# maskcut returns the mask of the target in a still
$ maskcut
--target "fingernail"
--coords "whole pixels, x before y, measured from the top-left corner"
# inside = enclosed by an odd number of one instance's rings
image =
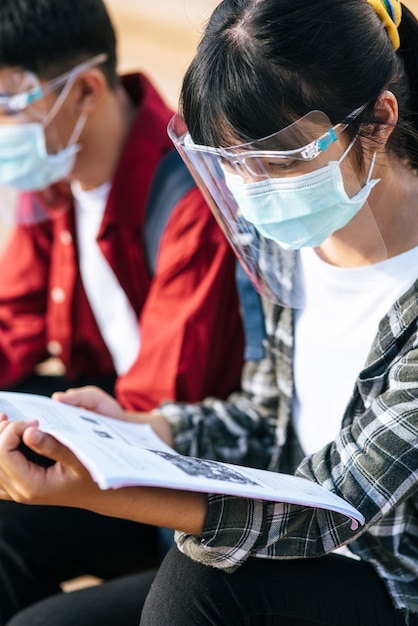
[[[34,444],[38,444],[42,441],[43,437],[43,433],[42,433],[38,430],[32,430],[28,432],[28,437],[31,443]]]

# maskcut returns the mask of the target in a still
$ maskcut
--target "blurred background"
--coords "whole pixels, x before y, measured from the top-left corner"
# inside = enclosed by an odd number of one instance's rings
[[[219,0],[104,0],[114,23],[118,40],[119,68],[122,73],[132,69],[141,70],[147,73],[169,105],[176,109],[183,74],[192,58],[206,22]]]

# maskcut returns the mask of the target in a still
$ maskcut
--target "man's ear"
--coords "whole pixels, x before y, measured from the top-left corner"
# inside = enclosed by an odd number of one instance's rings
[[[104,74],[98,68],[92,68],[85,71],[79,76],[77,78],[73,87],[74,96],[76,100],[76,104],[79,109],[79,114],[90,114],[95,110],[109,88]]]

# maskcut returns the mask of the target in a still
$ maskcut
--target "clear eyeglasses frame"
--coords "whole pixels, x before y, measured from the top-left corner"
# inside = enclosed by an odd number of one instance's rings
[[[230,166],[233,171],[244,169],[251,176],[258,177],[266,175],[266,161],[269,167],[276,165],[283,166],[293,161],[303,161],[308,162],[313,160],[325,152],[333,143],[337,142],[340,135],[359,114],[365,109],[366,104],[354,110],[346,117],[345,121],[332,126],[328,117],[322,111],[312,111],[285,128],[259,140],[226,148],[216,148],[194,144],[188,132],[184,138],[185,148],[217,155],[222,166],[226,167]],[[263,149],[267,146],[267,145],[303,146],[290,149]],[[303,142],[308,139],[307,143]]]
[[[101,64],[107,60],[108,56],[106,53],[101,53],[77,65],[70,70],[41,85],[38,77],[33,72],[25,72],[21,73],[21,84],[24,88],[23,90],[13,94],[0,94],[0,115],[7,116],[11,116],[19,114],[23,112],[34,102],[40,99],[49,93],[65,85],[67,81],[75,78],[86,70]]]

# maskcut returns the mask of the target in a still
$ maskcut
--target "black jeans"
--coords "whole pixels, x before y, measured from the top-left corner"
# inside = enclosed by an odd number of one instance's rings
[[[81,387],[87,385],[94,385],[99,387],[114,397],[115,376],[106,376],[96,377],[84,376],[74,380],[70,380],[64,375],[43,375],[33,374],[12,387],[1,389],[6,391],[21,392],[50,396],[56,391],[64,391],[71,387]]]
[[[60,591],[60,583],[75,577],[89,574],[104,579],[108,579],[156,567],[161,561],[158,540],[157,528],[70,508],[22,505],[11,502],[0,501],[0,625],[4,626],[11,616],[34,603]],[[55,626],[55,620],[43,624]]]
[[[10,622],[8,626],[108,626],[138,626],[141,614],[140,626],[251,626],[405,626],[404,614],[394,608],[383,584],[369,565],[346,557],[334,555],[317,559],[273,561],[251,558],[231,575],[192,561],[173,548],[166,557],[157,574],[150,572],[112,581],[93,588],[53,597],[23,612]],[[418,620],[416,615],[409,622],[410,626],[417,626]]]

